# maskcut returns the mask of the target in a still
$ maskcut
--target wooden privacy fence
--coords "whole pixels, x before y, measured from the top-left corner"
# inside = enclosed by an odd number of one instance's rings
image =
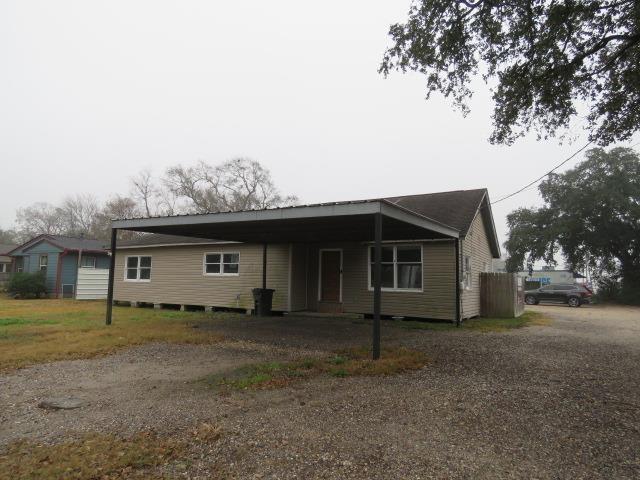
[[[524,288],[523,279],[514,273],[492,273],[484,272],[480,274],[480,280],[481,290],[480,294],[481,302],[481,316],[486,317],[493,317],[514,318],[520,316],[524,310]]]

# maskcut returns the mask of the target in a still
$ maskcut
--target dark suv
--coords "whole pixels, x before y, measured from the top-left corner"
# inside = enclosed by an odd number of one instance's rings
[[[572,307],[578,307],[585,303],[589,303],[592,292],[587,288],[581,285],[573,284],[552,284],[537,289],[525,291],[525,303],[529,305],[535,305],[541,302],[547,303],[562,303],[567,304]]]

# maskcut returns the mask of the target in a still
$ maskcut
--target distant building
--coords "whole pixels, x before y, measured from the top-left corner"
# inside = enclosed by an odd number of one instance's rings
[[[12,258],[6,254],[17,247],[17,245],[12,245],[0,244],[0,287],[4,285],[8,281],[10,273],[12,270]]]
[[[106,274],[110,261],[109,253],[104,247],[102,241],[90,239],[46,234],[35,237],[6,253],[13,259],[12,266],[12,272],[30,272],[45,271],[47,290],[51,297],[68,298],[106,298]],[[83,275],[88,278],[85,282],[90,292],[82,296],[78,295],[78,281]]]
[[[583,283],[586,281],[586,277],[579,273],[566,269],[557,270],[552,266],[543,266],[542,268],[533,270],[532,275],[529,275],[529,271],[521,271],[517,273],[519,277],[525,278],[528,281],[538,281],[541,285],[554,284],[564,284]],[[506,272],[506,258],[493,259],[493,272]]]
[[[540,281],[541,286],[549,284],[566,284],[583,283],[586,281],[586,277],[579,273],[569,270],[556,270],[546,269],[533,270],[533,275],[529,275],[529,272],[523,272],[525,271],[518,272],[518,276],[524,278],[529,281]]]

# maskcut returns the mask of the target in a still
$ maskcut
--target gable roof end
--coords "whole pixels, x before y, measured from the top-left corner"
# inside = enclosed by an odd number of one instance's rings
[[[84,250],[98,253],[101,252],[107,253],[103,245],[103,242],[99,240],[73,237],[60,235],[41,234],[16,247],[7,253],[7,255],[12,255],[19,251],[25,251],[40,243],[46,242],[60,249],[73,251]]]

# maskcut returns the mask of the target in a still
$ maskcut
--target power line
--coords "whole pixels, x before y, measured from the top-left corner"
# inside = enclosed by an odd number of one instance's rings
[[[491,202],[491,205],[493,205],[507,199],[512,197],[518,194],[532,186],[556,170],[569,161],[589,146],[593,141],[589,141],[577,151],[557,165],[552,169],[533,181],[518,190],[495,201]]]

